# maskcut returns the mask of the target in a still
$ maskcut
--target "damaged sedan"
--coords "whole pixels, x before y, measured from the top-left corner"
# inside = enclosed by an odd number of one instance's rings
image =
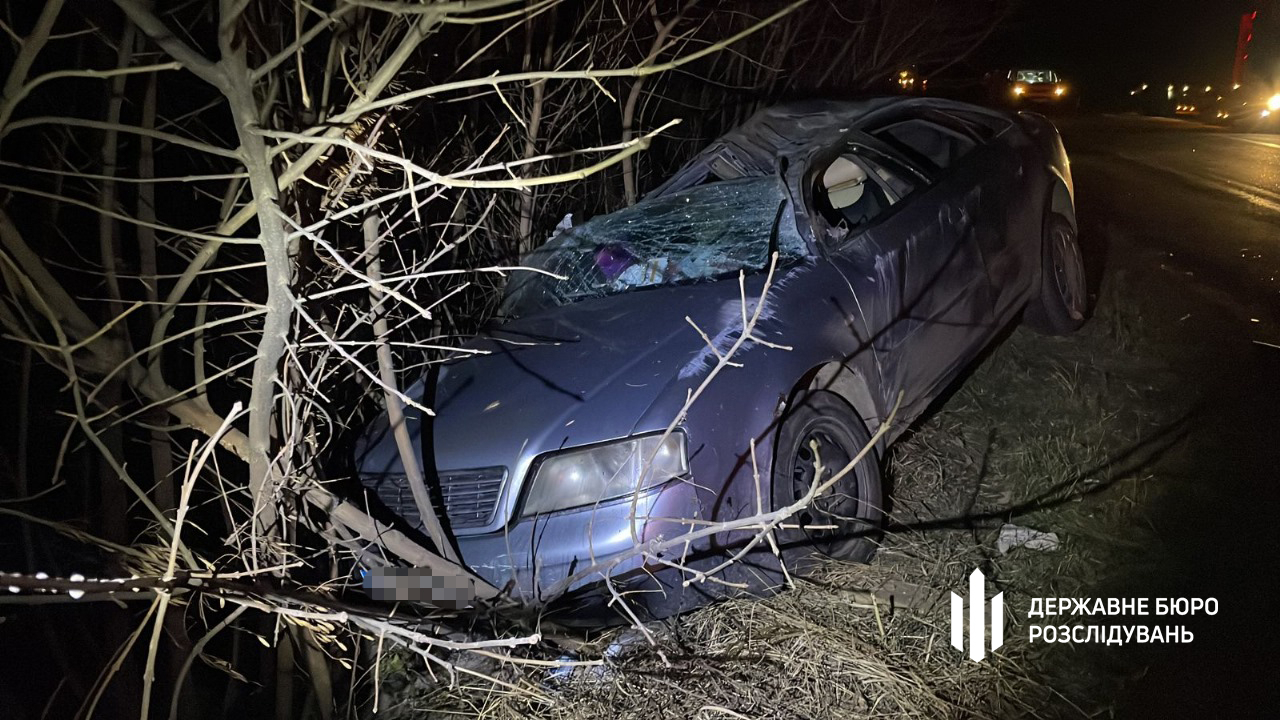
[[[440,365],[408,391],[436,413],[407,418],[427,481],[458,554],[472,571],[526,604],[624,593],[650,615],[668,615],[729,593],[776,588],[783,568],[802,574],[815,557],[867,560],[886,506],[879,457],[1005,327],[1019,318],[1045,333],[1068,334],[1085,321],[1086,295],[1068,160],[1055,127],[1035,113],[1005,114],[961,103],[925,98],[887,98],[848,102],[814,101],[767,108],[705,149],[639,204],[562,230],[526,258],[507,286],[500,325],[467,343],[468,356]],[[369,429],[359,449],[360,480],[409,529],[423,527],[386,419]],[[746,519],[801,505],[765,543]],[[805,505],[806,493],[852,463],[852,470]]]

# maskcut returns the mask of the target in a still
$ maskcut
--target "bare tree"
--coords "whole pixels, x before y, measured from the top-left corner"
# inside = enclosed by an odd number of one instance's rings
[[[822,4],[565,0],[339,0],[333,3],[223,0],[215,6],[124,0],[87,9],[47,0],[6,22],[14,49],[0,99],[0,272],[4,285],[0,317],[7,339],[62,379],[53,405],[65,415],[65,433],[38,464],[26,460],[30,438],[20,438],[17,495],[37,503],[67,486],[71,462],[92,458],[96,473],[82,473],[106,517],[93,534],[61,517],[1,508],[3,514],[101,548],[111,558],[100,577],[15,578],[15,588],[60,592],[57,600],[130,597],[147,605],[104,673],[82,696],[81,715],[90,716],[139,640],[144,648],[140,712],[146,718],[159,688],[169,690],[171,718],[196,659],[236,676],[235,661],[214,660],[209,649],[228,628],[255,628],[277,648],[277,711],[292,714],[294,662],[307,669],[309,695],[326,718],[336,696],[331,667],[352,665],[344,632],[408,647],[446,673],[472,672],[447,660],[445,653],[467,649],[513,659],[511,649],[541,642],[541,632],[511,623],[487,634],[459,631],[449,612],[380,613],[344,604],[353,566],[411,565],[457,580],[485,607],[501,609],[508,600],[460,562],[409,440],[406,424],[432,412],[407,390],[427,364],[458,356],[458,338],[493,309],[494,290],[566,212],[590,213],[637,201],[643,187],[691,148],[768,100],[803,87],[856,86],[903,59],[905,47],[931,32],[922,21],[894,39],[908,13],[893,2],[868,3],[840,37]],[[426,533],[386,523],[350,483],[350,440],[376,414],[385,414],[396,439]],[[837,70],[810,66],[799,38],[816,31],[818,42],[859,58]],[[755,531],[751,547],[765,543],[790,510],[762,507],[732,529]],[[683,139],[636,162],[684,116]],[[654,562],[674,563],[662,547],[636,547]],[[689,571],[688,582],[714,582],[717,571]],[[609,581],[610,566],[579,572]],[[33,483],[37,465],[52,479]]]

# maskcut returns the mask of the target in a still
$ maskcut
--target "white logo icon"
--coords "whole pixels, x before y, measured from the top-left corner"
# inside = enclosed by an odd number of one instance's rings
[[[969,577],[969,657],[974,661],[982,661],[985,655],[985,581],[983,573],[976,568]],[[964,651],[964,599],[952,591],[950,608],[951,634],[951,643],[957,650]],[[995,651],[1003,645],[1003,591],[991,598],[990,650]]]

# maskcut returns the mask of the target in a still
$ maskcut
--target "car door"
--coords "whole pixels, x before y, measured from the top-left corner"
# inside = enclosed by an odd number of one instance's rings
[[[1027,266],[1038,260],[1038,253],[1027,250],[1038,248],[1038,237],[1028,239],[1019,235],[1036,224],[1031,217],[1039,212],[1038,204],[1029,201],[1026,154],[1017,144],[1019,137],[1006,119],[991,115],[974,116],[930,111],[876,131],[876,135],[897,147],[923,142],[927,151],[930,135],[950,137],[954,142],[945,172],[954,176],[953,182],[970,187],[975,196],[969,199],[971,224],[990,286],[993,318],[998,326],[1020,308],[1036,269]]]
[[[867,166],[870,176],[893,200],[877,216],[848,229],[831,254],[832,260],[848,278],[876,355],[886,402],[904,392],[904,409],[913,417],[938,394],[980,348],[992,329],[990,292],[973,223],[979,197],[969,185],[969,176],[952,176],[937,168],[927,168],[869,136],[850,144],[841,156]],[[821,207],[824,188],[815,188],[815,203],[838,231],[839,220],[829,207]]]
[[[993,314],[998,324],[1002,324],[1020,309],[1039,269],[1041,236],[1039,220],[1043,203],[1035,197],[1035,184],[1030,177],[1036,172],[1034,148],[1023,133],[1018,132],[1008,118],[992,115],[959,114],[945,116],[957,128],[968,128],[982,144],[973,155],[974,170],[982,192],[979,216],[977,220],[979,245],[992,289]]]

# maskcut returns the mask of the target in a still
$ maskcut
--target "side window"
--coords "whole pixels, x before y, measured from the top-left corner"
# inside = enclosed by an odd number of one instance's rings
[[[1008,128],[1011,124],[1007,119],[982,113],[976,113],[961,111],[954,111],[949,114],[952,119],[981,142],[985,143],[993,139]]]
[[[837,158],[818,176],[814,194],[817,209],[832,227],[848,231],[868,226],[914,190],[914,185],[875,154],[854,147]]]
[[[909,159],[936,171],[944,171],[975,147],[975,141],[967,135],[926,120],[911,119],[878,129],[871,134],[889,145]]]

